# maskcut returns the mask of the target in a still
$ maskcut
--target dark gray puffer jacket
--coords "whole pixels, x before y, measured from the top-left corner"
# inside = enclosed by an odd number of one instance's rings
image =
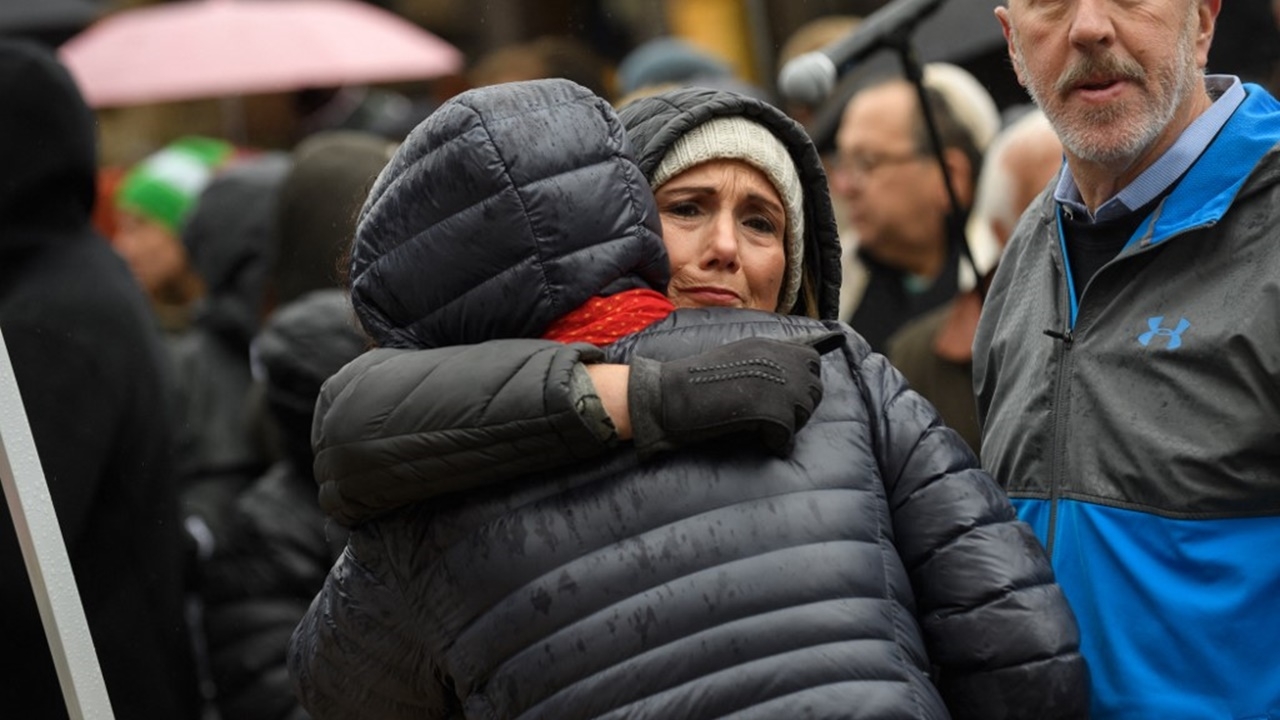
[[[785,460],[738,441],[713,442],[641,465],[629,448],[499,485],[448,488],[453,492],[359,525],[291,641],[290,667],[298,694],[315,718],[902,718],[1082,718],[1088,695],[1075,625],[1041,548],[956,434],[940,426],[935,412],[846,325],[749,311],[684,310],[606,349],[608,360],[679,357],[750,335],[802,339],[837,327],[846,335],[843,348],[823,356],[824,399]],[[545,361],[557,344],[533,339],[484,343],[482,353],[451,347],[430,352],[376,349],[342,370],[321,390],[314,433],[317,472],[360,491],[371,506],[424,479],[418,463],[439,472],[456,436],[508,432],[513,446],[551,426],[535,419],[574,408],[548,408],[549,387],[572,383],[570,371]],[[538,142],[512,148],[485,118],[498,111],[487,94],[459,96],[468,109],[455,129],[477,156],[583,162],[582,151],[610,142],[609,126],[554,119],[587,103],[555,83],[529,85]],[[438,220],[453,227],[452,243],[489,243],[491,255],[557,258],[556,243],[520,243],[539,219],[538,179],[516,190],[531,201],[512,211],[467,218],[466,211]],[[376,261],[387,288],[427,273],[440,237],[409,222]],[[456,301],[528,316],[532,308],[505,303],[506,298],[554,298],[549,280],[540,294],[510,284],[532,278],[491,263],[489,275]],[[429,204],[435,184],[462,182],[392,163],[407,176],[395,181]],[[586,198],[600,191],[599,179],[557,168],[557,192]],[[631,261],[604,244],[595,258],[602,266],[636,269]],[[620,226],[646,226],[652,205],[636,205]],[[582,228],[569,217],[556,237],[575,246]],[[440,325],[400,322],[411,333]],[[642,190],[612,185],[610,197]],[[510,420],[496,429],[485,422],[490,415]]]

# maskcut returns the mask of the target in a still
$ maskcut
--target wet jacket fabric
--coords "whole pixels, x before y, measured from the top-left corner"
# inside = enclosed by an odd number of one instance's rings
[[[985,464],[1009,492],[1020,514],[1047,544],[1060,582],[1076,610],[1094,682],[1094,718],[1280,716],[1280,628],[1272,611],[1280,578],[1280,534],[1280,253],[1280,104],[1256,85],[1246,85],[1248,96],[1210,146],[1121,251],[1082,288],[1068,288],[1057,208],[1047,192],[1023,220],[1001,262],[975,338],[975,383],[984,430],[982,453]]]
[[[375,181],[361,211],[351,252],[351,293],[356,312],[372,340],[381,347],[432,348],[503,338],[538,337],[556,320],[594,296],[634,289],[665,290],[670,268],[652,195],[632,160],[629,139],[611,110],[589,104],[572,82],[530,85],[519,95],[481,93],[474,103],[458,102],[437,110],[430,123],[414,131]]]
[[[668,360],[755,334],[800,339],[839,327],[846,342],[823,359],[824,399],[785,460],[731,438],[640,464],[629,446],[591,460],[524,475],[514,482],[464,487],[360,524],[291,641],[290,668],[304,704],[316,718],[715,718],[724,717],[931,718],[1080,717],[1087,692],[1073,621],[1038,543],[961,441],[848,326],[764,312],[688,309],[602,350],[572,345],[573,354],[622,363],[635,355]],[[325,383],[315,416],[316,472],[375,506],[396,495],[398,487],[433,483],[418,463],[476,465],[476,457],[450,456],[460,436],[504,440],[535,464],[556,420],[574,408],[555,405],[574,381],[555,342],[500,339],[471,350],[450,347],[428,352],[386,348],[368,352]],[[483,228],[490,255],[561,254],[553,243],[515,247],[531,217],[518,213],[486,216]],[[502,304],[505,297],[529,292],[508,287],[514,275],[490,264],[492,274],[458,301],[536,316],[538,311]],[[594,177],[560,171],[557,193],[588,195],[601,190]],[[577,129],[575,145],[559,145],[561,161],[603,141]],[[650,226],[652,206],[636,205],[638,215],[615,219],[625,226]],[[601,244],[595,260],[611,267],[622,260],[613,243]],[[550,130],[574,125],[541,111],[529,122]],[[400,179],[426,198],[430,173]],[[423,272],[382,257],[382,273]],[[409,264],[422,249],[409,242],[396,253]],[[648,188],[605,187],[612,197]],[[638,173],[620,172],[609,176],[643,184]],[[552,298],[550,283],[533,297]]]
[[[0,87],[6,100],[0,110],[0,143],[6,167],[0,177],[0,326],[12,366],[116,717],[162,720],[196,717],[195,675],[183,610],[183,544],[172,461],[160,340],[145,298],[123,262],[92,228],[96,154],[93,117],[66,70],[43,48],[14,41],[0,42]],[[10,514],[0,511],[0,687],[0,715],[57,720],[68,716]]]
[[[309,436],[312,411],[322,382],[365,349],[368,340],[356,327],[354,314],[344,291],[332,289],[307,294],[274,312],[254,343],[266,390],[266,402],[283,457],[239,495],[230,509],[223,536],[203,569],[204,626],[219,712],[223,718],[243,720],[300,720],[308,716],[294,697],[285,662],[288,639],[347,541],[343,527],[326,521],[316,501]]]
[[[641,466],[630,451],[419,504],[361,525],[293,639],[291,668],[315,717],[547,717],[723,717],[944,718],[1083,717],[1088,694],[1073,621],[1038,543],[961,441],[883,360],[851,333],[843,350],[825,356],[823,400],[786,461],[729,439]],[[375,483],[412,482],[419,455],[434,454],[433,431],[411,431],[421,417],[442,413],[417,373],[397,374],[409,353],[385,349],[336,375],[320,404],[319,470],[360,474],[365,462],[394,470],[369,473]],[[608,352],[618,362],[636,353],[662,360],[749,335],[803,336],[826,326],[782,315],[683,310]],[[506,355],[509,378],[517,379],[537,364]],[[498,386],[483,404],[509,401]],[[481,404],[465,413],[501,411]]]

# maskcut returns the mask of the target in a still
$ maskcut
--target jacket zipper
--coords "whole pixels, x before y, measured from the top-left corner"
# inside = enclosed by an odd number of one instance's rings
[[[1089,287],[1094,284],[1098,276],[1132,256],[1150,250],[1152,245],[1148,240],[1140,243],[1137,251],[1123,257],[1119,255],[1106,263],[1096,271],[1083,288],[1075,295],[1076,315],[1067,320],[1067,326],[1061,331],[1046,329],[1043,334],[1060,341],[1053,416],[1053,442],[1052,453],[1056,461],[1051,463],[1049,502],[1050,513],[1046,541],[1046,552],[1052,558],[1056,540],[1056,532],[1062,488],[1066,485],[1068,471],[1067,466],[1069,460],[1067,430],[1068,426],[1071,366],[1073,361],[1072,354],[1076,325],[1083,312],[1083,303]],[[1069,285],[1066,289],[1069,297],[1073,290]],[[1065,268],[1067,261],[1064,252],[1062,259]]]
[[[1119,254],[1103,264],[1076,294],[1069,276],[1069,265],[1066,253],[1061,215],[1056,225],[1060,255],[1064,273],[1068,278],[1065,288],[1069,305],[1074,304],[1074,311],[1063,331],[1044,329],[1045,335],[1060,341],[1058,370],[1056,381],[1053,420],[1053,456],[1057,459],[1052,464],[1049,498],[1050,512],[1046,541],[1046,553],[1052,558],[1055,545],[1060,495],[1067,475],[1067,414],[1072,357],[1075,329],[1089,285],[1093,284],[1098,276],[1131,257],[1149,251],[1155,246],[1150,235],[1154,228],[1155,220],[1164,209],[1163,199],[1153,211],[1154,217],[1146,224],[1147,235],[1138,240],[1136,250],[1126,255],[1123,247]],[[1177,237],[1201,228],[1215,225],[1218,221],[1214,219],[1194,226],[1180,228],[1161,240],[1160,245]],[[1059,205],[1060,211],[1070,216],[1070,209]]]
[[[1066,432],[1067,426],[1065,405],[1068,401],[1071,352],[1074,340],[1074,330],[1069,327],[1060,333],[1046,330],[1045,333],[1060,340],[1058,369],[1056,381],[1054,408],[1054,430],[1053,453],[1057,460],[1052,463],[1049,502],[1050,515],[1046,539],[1046,552],[1052,559],[1056,538],[1056,530],[1061,488],[1065,481],[1067,454]]]

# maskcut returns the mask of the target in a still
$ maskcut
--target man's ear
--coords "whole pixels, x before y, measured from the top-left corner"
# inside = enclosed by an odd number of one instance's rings
[[[1010,22],[1008,8],[1003,6],[999,6],[994,9],[994,13],[1001,26],[1002,32],[1006,40],[1007,51],[1014,69],[1019,84],[1026,88],[1027,83],[1023,76],[1022,67],[1018,57],[1016,49],[1012,39],[1013,30]]]
[[[1198,66],[1203,69],[1207,64],[1209,49],[1212,42],[1217,18],[1220,12],[1222,0],[1198,0],[1197,6],[1198,26],[1195,46]]]

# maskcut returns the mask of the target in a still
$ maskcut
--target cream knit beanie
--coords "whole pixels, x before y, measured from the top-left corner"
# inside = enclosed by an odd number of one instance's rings
[[[800,289],[804,249],[804,196],[796,166],[786,148],[778,138],[763,125],[739,116],[714,118],[687,132],[671,148],[662,159],[653,174],[651,185],[655,191],[671,178],[695,166],[712,160],[727,159],[741,160],[759,169],[771,182],[782,199],[787,218],[785,231],[786,271],[777,312],[787,312],[794,306]]]

